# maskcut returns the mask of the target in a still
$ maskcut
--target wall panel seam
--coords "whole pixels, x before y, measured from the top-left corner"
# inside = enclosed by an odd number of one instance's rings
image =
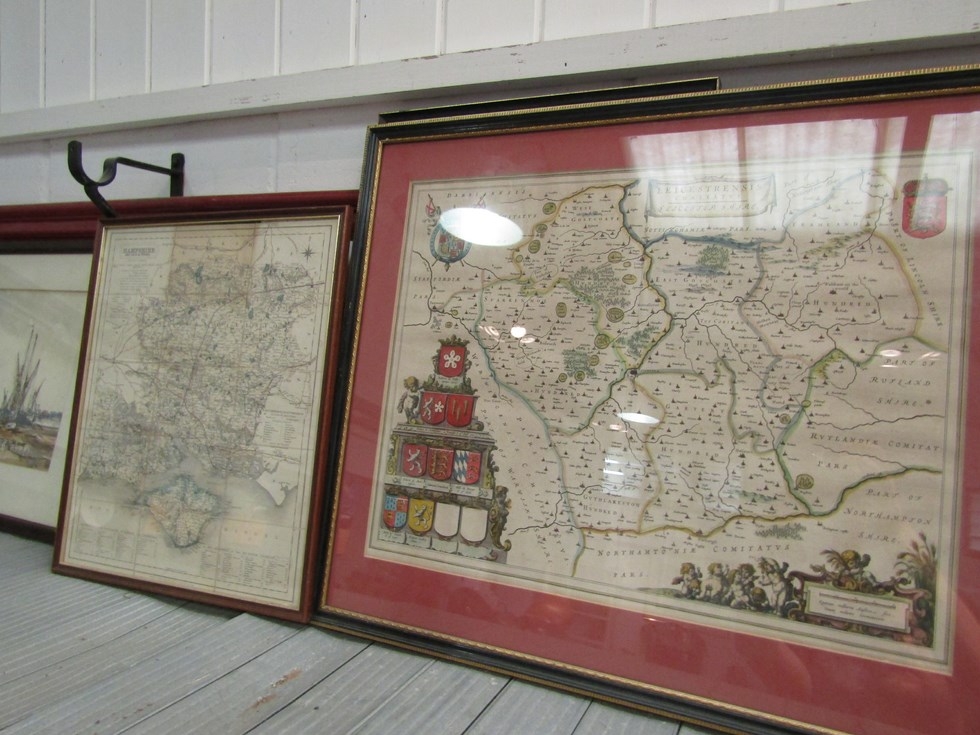
[[[37,102],[37,107],[42,108],[46,106],[46,35],[47,31],[46,22],[47,15],[46,10],[46,6],[47,0],[40,0],[39,5],[39,25],[38,45],[39,59],[39,96]]]
[[[360,4],[359,0],[350,0],[350,40],[349,63],[351,67],[357,65],[360,55]]]
[[[151,91],[152,48],[152,0],[144,0],[144,92],[147,93]]]
[[[435,25],[434,52],[437,55],[445,55],[447,46],[447,24],[448,0],[438,0],[438,5],[436,11]]]
[[[89,0],[89,27],[90,29],[88,37],[89,41],[89,84],[88,97],[89,101],[95,101],[97,98],[96,80],[97,52],[98,33],[97,28],[97,0]]]
[[[282,50],[283,46],[282,39],[282,0],[275,0],[274,11],[273,65],[272,76],[278,76],[281,74],[282,62]]]
[[[204,78],[203,83],[205,87],[211,85],[212,75],[213,53],[212,54],[213,40],[212,36],[213,30],[213,0],[205,0],[204,11]]]

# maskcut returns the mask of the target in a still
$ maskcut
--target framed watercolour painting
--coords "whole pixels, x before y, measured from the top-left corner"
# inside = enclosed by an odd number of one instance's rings
[[[0,514],[14,523],[51,531],[57,523],[83,320],[91,263],[91,252],[54,252],[40,245],[35,248],[18,247],[0,250],[0,449]]]
[[[980,671],[980,535],[977,392],[973,258],[980,229],[975,203],[980,180],[980,69],[956,69],[786,86],[382,123],[370,130],[354,261],[359,288],[325,576],[316,622],[667,714],[728,732],[971,733],[980,713],[973,689]]]
[[[342,206],[165,219],[132,219],[103,223],[97,243],[71,443],[55,551],[55,570],[297,620],[307,619],[311,610],[320,507],[343,294],[343,277],[351,217]]]

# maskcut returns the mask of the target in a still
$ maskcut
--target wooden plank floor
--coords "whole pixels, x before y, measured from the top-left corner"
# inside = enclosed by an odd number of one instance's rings
[[[427,735],[576,734],[694,735],[705,731],[479,670],[322,630],[116,588],[50,573],[51,546],[0,532],[0,730],[4,733],[99,733],[208,733],[319,734],[423,733]]]

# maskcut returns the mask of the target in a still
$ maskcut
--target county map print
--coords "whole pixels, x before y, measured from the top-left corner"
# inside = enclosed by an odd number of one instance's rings
[[[65,559],[71,563],[288,608],[298,604],[316,438],[334,256],[332,219],[327,219],[139,227],[110,232],[101,255],[74,463]]]
[[[563,594],[930,668],[948,666],[963,353],[969,248],[969,161],[956,156],[880,156],[813,161],[784,160],[733,167],[702,165],[681,170],[613,171],[460,181],[416,181],[411,190],[378,467],[369,554],[536,587],[543,582]],[[384,489],[398,486],[385,450],[401,417],[394,401],[432,371],[433,348],[449,338],[465,343],[476,418],[494,443],[490,464],[496,488],[506,488],[506,520],[499,550],[477,559],[463,540],[453,547],[406,532],[400,538],[383,527]],[[455,238],[440,225],[440,213],[463,207],[486,208],[519,224],[524,237],[511,247],[483,247]]]

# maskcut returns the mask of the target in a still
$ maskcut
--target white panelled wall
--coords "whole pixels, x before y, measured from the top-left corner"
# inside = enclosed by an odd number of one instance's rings
[[[83,142],[86,169],[98,173],[103,157],[122,155],[167,165],[174,150],[187,155],[186,194],[201,195],[357,188],[365,129],[382,110],[617,84],[719,75],[725,87],[978,62],[980,4],[973,0],[856,0],[419,0],[0,0],[0,204],[71,201],[85,198],[65,169],[65,143],[75,137]],[[168,187],[164,178],[141,172],[123,171],[104,193],[110,199],[162,196]]]

